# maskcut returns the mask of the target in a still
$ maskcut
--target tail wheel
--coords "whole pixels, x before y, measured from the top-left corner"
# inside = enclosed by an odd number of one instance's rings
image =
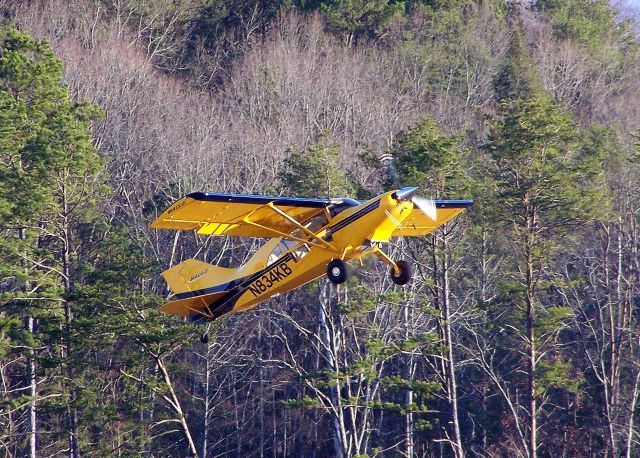
[[[210,332],[206,331],[200,336],[200,342],[204,344],[208,344],[209,342],[209,333]]]
[[[412,278],[412,274],[411,265],[407,261],[401,260],[396,262],[397,267],[400,271],[399,274],[394,271],[396,270],[392,267],[390,271],[390,275],[391,279],[395,284],[399,285],[403,285],[409,282]]]
[[[335,284],[339,284],[343,283],[347,280],[348,276],[348,271],[347,266],[345,262],[339,259],[333,259],[328,263],[327,270],[327,275],[330,281]]]

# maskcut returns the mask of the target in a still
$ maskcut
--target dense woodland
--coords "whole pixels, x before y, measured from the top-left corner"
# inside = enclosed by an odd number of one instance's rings
[[[0,0],[0,456],[387,457],[640,456],[640,43],[637,11],[600,0],[473,0]],[[229,267],[240,265],[263,241],[150,230],[148,224],[171,203],[191,191],[367,198],[401,185],[416,185],[426,197],[475,199],[474,208],[428,237],[393,240],[387,251],[416,265],[413,282],[401,288],[390,282],[386,265],[374,259],[352,267],[349,283],[336,287],[323,278],[250,311],[211,323],[206,345],[197,338],[204,329],[156,312],[169,294],[160,272],[190,257]]]

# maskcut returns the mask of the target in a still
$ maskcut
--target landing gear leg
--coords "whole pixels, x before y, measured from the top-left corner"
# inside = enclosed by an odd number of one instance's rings
[[[390,273],[391,280],[396,284],[403,285],[409,282],[412,277],[411,265],[406,261],[402,260],[395,262],[377,246],[373,250],[373,254],[386,263],[391,266]]]
[[[403,285],[409,282],[412,276],[411,267],[407,261],[401,260],[397,261],[396,265],[400,272],[398,274],[395,269],[391,267],[390,274],[391,280],[398,285]]]

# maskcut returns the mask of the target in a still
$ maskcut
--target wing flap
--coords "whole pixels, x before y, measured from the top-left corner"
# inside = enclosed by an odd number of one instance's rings
[[[228,230],[239,226],[237,224],[217,223],[206,223],[197,230],[198,234],[205,235],[222,235]]]

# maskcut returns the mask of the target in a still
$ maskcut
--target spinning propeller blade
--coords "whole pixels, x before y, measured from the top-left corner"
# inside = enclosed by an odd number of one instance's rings
[[[417,196],[412,197],[412,202],[426,215],[432,220],[435,221],[437,220],[437,210],[435,202],[433,199],[428,199],[423,197]]]
[[[406,187],[398,189],[394,194],[393,197],[400,201],[404,201],[411,200],[415,206],[416,206],[426,215],[435,222],[437,219],[437,210],[435,202],[433,199],[429,199],[415,195],[418,189],[417,187]]]

